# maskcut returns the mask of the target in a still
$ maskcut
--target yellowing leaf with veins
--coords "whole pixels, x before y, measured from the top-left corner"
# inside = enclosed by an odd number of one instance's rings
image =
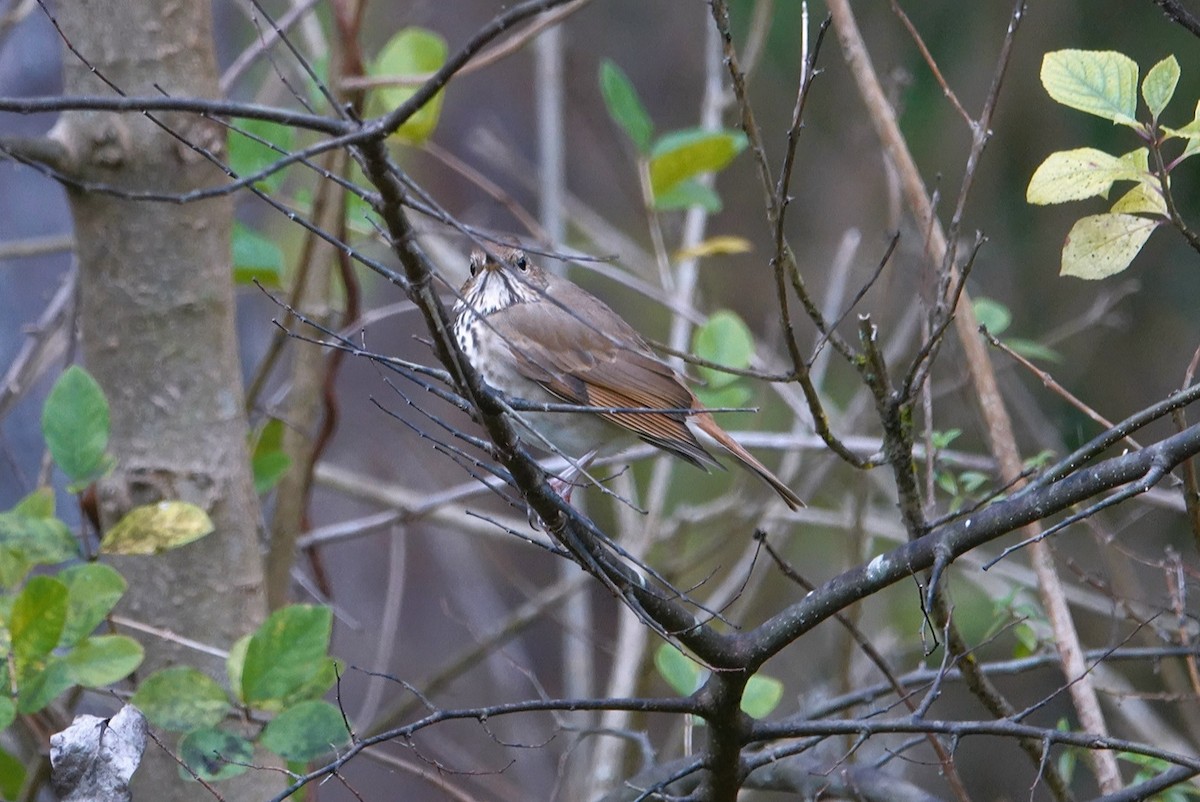
[[[1092,280],[1108,277],[1126,269],[1160,222],[1128,214],[1103,214],[1083,218],[1076,222],[1068,236],[1063,249],[1061,274]]]
[[[1200,151],[1200,101],[1198,101],[1196,107],[1193,120],[1182,128],[1176,130],[1166,126],[1160,126],[1161,130],[1166,132],[1170,138],[1178,137],[1187,139],[1187,143],[1183,152],[1177,159],[1176,164]]]
[[[1054,152],[1036,169],[1027,189],[1027,202],[1042,205],[1083,199],[1095,196],[1106,197],[1113,182],[1119,180],[1139,180],[1144,174],[1138,167],[1138,151],[1118,157],[1093,148],[1080,148],[1075,150]]]
[[[1137,100],[1138,66],[1130,57],[1114,51],[1059,50],[1044,55],[1040,76],[1043,85],[1050,96],[1061,104],[1132,127],[1139,125],[1135,117]]]
[[[1180,66],[1173,55],[1165,58],[1149,70],[1142,84],[1142,94],[1147,106],[1151,111],[1156,121],[1173,95],[1180,76]]]
[[[1115,202],[1110,211],[1114,213],[1139,214],[1154,214],[1159,216],[1166,217],[1168,213],[1164,197],[1155,183],[1144,181],[1139,183],[1132,189]]]
[[[154,504],[144,505],[131,510],[106,533],[100,545],[100,552],[108,554],[142,555],[158,553],[184,545],[211,533],[215,526],[205,511],[196,505],[180,501],[164,501]]]

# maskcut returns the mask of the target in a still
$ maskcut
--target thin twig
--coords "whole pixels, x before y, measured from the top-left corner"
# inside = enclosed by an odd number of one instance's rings
[[[946,236],[937,221],[922,179],[881,86],[847,0],[830,0],[829,5],[848,63],[867,106],[884,150],[898,171],[905,196],[919,226],[929,232],[927,246],[932,262],[944,265],[944,274],[949,282],[953,274],[952,250],[956,229],[952,227],[953,237]],[[977,333],[978,324],[965,291],[958,303],[954,318],[975,388],[976,400],[988,427],[989,440],[1005,479],[1020,475],[1022,465],[1012,425],[989,357]],[[1039,577],[1043,600],[1056,634],[1056,641],[1064,655],[1064,670],[1071,676],[1084,676],[1080,642],[1053,561],[1044,543],[1036,543],[1030,552]],[[973,144],[954,217],[957,224],[984,147],[1016,32],[1025,12],[1024,0],[1015,3],[989,92],[979,119],[972,124]],[[1087,680],[1072,685],[1072,697],[1085,728],[1098,733],[1105,733],[1104,718],[1093,686]],[[1108,793],[1121,786],[1119,770],[1111,753],[1090,752],[1101,786]],[[1038,527],[1034,523],[1030,528],[1036,537]]]
[[[992,346],[1002,351],[1035,376],[1048,389],[1065,400],[1069,404],[1091,419],[1107,429],[1112,429],[1114,424],[1105,418],[1066,389],[1053,378],[1050,373],[1033,364],[1030,360],[1019,354],[988,331],[986,326],[981,326],[980,332]],[[1137,449],[1142,447],[1131,437],[1127,436],[1123,438],[1132,447]]]
[[[896,0],[890,0],[890,6],[910,35],[938,84],[942,89],[944,95],[965,123],[970,127],[974,126],[974,121],[958,100],[957,96],[949,86],[936,62],[916,28]]]

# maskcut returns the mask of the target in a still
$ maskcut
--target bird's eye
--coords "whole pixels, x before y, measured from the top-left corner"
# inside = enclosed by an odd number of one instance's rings
[[[469,274],[472,278],[475,276],[478,270],[478,266],[474,260],[471,260],[469,264]]]
[[[529,267],[529,263],[526,257],[522,255],[515,260],[515,264],[520,271],[524,273],[528,271]]]

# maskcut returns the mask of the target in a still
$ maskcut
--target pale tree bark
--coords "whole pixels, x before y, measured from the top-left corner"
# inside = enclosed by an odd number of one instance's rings
[[[215,522],[214,534],[165,555],[115,561],[130,584],[123,614],[223,649],[261,622],[266,610],[258,536],[259,510],[249,470],[243,395],[235,335],[230,242],[232,200],[223,198],[181,205],[123,200],[106,194],[76,189],[70,192],[79,262],[83,350],[87,366],[104,388],[112,408],[111,450],[118,460],[117,470],[98,487],[102,522],[105,527],[132,506],[172,497],[205,507]],[[156,0],[74,0],[57,6],[65,38],[107,80],[127,94],[214,98],[218,93],[209,3],[161,3]],[[226,134],[218,124],[191,116],[155,115],[162,126],[142,115],[65,114],[54,134],[66,145],[68,172],[80,180],[131,190],[181,192],[218,183],[223,173],[185,141],[224,156]],[[179,781],[174,760],[152,744],[134,780],[135,797],[156,800],[213,799],[201,785]],[[225,684],[224,663],[160,639],[145,638],[147,659],[139,675],[176,663],[195,664]],[[110,95],[114,92],[75,55],[63,50],[65,91],[69,95]],[[280,784],[277,772],[252,771],[219,788],[226,799],[264,799]]]

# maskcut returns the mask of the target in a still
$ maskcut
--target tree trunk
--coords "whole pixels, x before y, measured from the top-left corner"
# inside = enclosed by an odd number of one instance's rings
[[[233,205],[228,196],[187,205],[125,200],[98,191],[71,191],[80,274],[81,324],[86,365],[108,394],[112,418],[111,450],[118,460],[117,468],[99,487],[102,526],[108,527],[130,507],[166,498],[192,501],[210,512],[216,531],[189,546],[158,556],[114,560],[130,583],[122,614],[225,650],[262,621],[265,611],[258,529],[260,515],[249,468],[241,376],[236,346],[230,244]],[[209,3],[161,3],[156,0],[74,0],[57,6],[67,41],[106,79],[126,94],[215,97],[218,93]],[[155,115],[161,126],[141,115],[65,114],[54,134],[66,144],[77,179],[127,190],[180,193],[220,183],[224,174],[186,142],[224,158],[226,133],[218,124],[191,116]],[[134,781],[136,797],[156,800],[213,799],[199,784],[180,781],[174,759],[152,745]],[[146,661],[139,675],[176,663],[195,664],[225,684],[224,662],[161,639],[145,637]],[[64,87],[67,95],[111,95],[113,91],[73,54],[64,50]],[[278,773],[252,770],[218,789],[227,799],[260,800],[279,787]]]

